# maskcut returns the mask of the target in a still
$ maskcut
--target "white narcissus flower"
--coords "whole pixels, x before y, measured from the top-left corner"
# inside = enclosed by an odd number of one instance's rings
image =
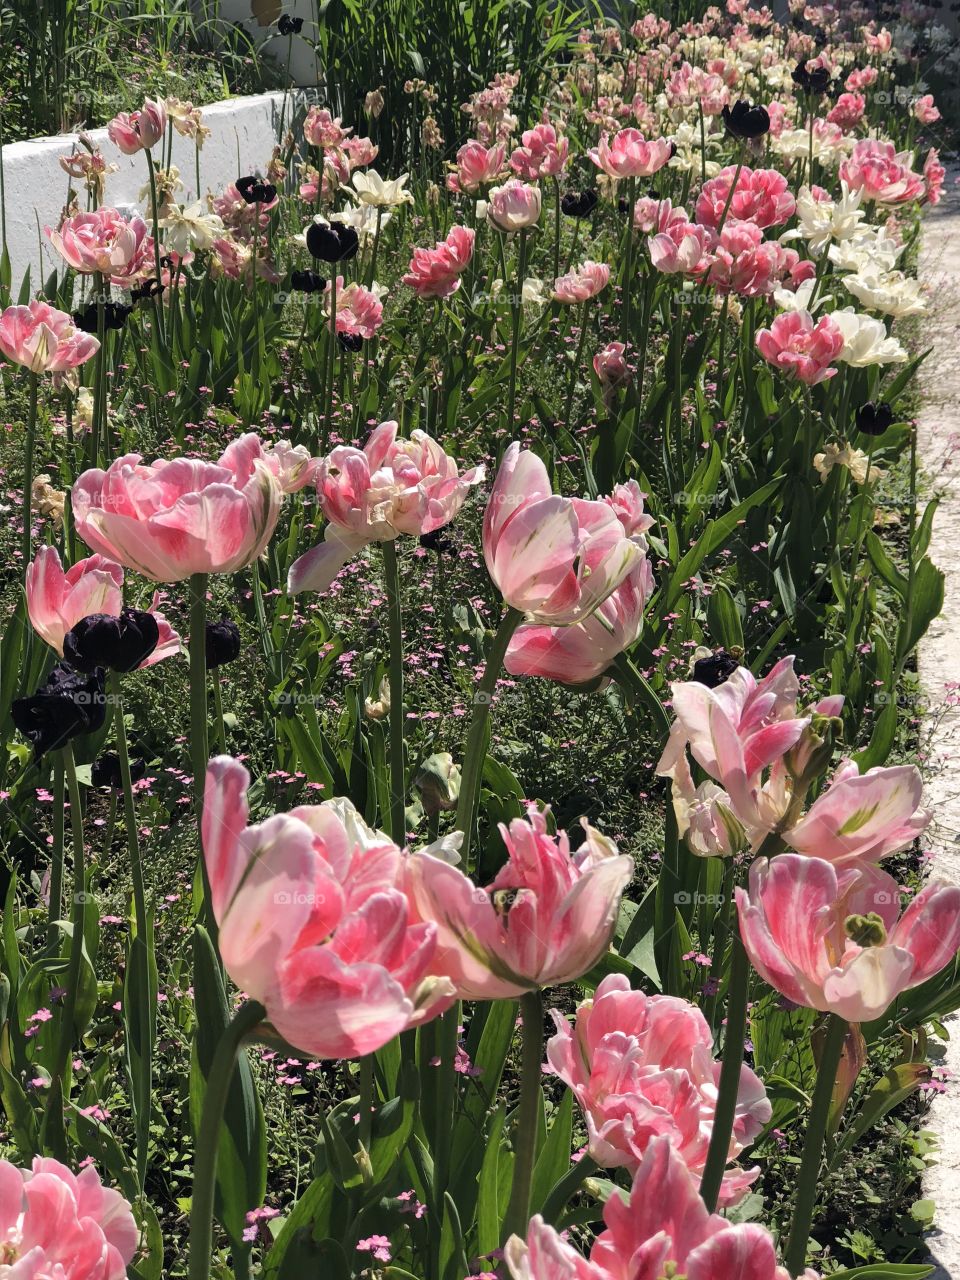
[[[191,249],[209,250],[216,239],[223,235],[224,227],[222,219],[216,214],[203,214],[200,200],[191,205],[173,209],[157,223],[164,231],[164,246],[166,250],[182,256]]]
[[[404,188],[410,174],[404,173],[395,179],[384,179],[376,169],[369,169],[364,172],[358,170],[352,176],[352,188],[345,188],[346,193],[361,203],[380,208],[390,208],[413,202],[413,195]]]
[[[814,455],[813,464],[824,484],[835,466],[845,467],[849,470],[851,478],[857,485],[863,485],[868,478],[873,482],[884,473],[881,469],[870,461],[869,455],[860,450],[853,448],[846,442],[842,447],[834,443],[828,443],[825,447],[825,451]]]
[[[849,308],[831,313],[830,317],[840,329],[844,339],[844,346],[836,358],[840,362],[856,367],[902,363],[908,360],[908,353],[896,338],[887,335],[886,328],[882,321]]]
[[[874,268],[865,268],[858,273],[846,275],[843,279],[844,286],[864,307],[895,317],[903,317],[921,314],[927,310],[927,304],[922,296],[920,283],[917,279],[908,277],[901,271],[882,272]]]
[[[831,241],[847,241],[858,233],[864,213],[861,209],[862,195],[860,191],[850,193],[846,183],[841,183],[842,195],[838,201],[831,198],[820,200],[815,199],[809,187],[803,185],[797,197],[797,227],[781,236],[781,243],[800,238],[807,242],[807,247],[811,257],[818,258]]]

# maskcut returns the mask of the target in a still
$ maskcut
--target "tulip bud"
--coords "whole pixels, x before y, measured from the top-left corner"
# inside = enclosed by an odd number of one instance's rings
[[[294,17],[288,14],[282,14],[278,22],[278,31],[280,35],[290,36],[301,33],[304,19],[300,17]]]
[[[276,187],[272,184],[264,181],[252,175],[237,179],[234,185],[246,204],[270,204],[277,196]]]
[[[380,684],[377,699],[365,698],[364,703],[364,713],[370,720],[381,720],[389,714],[391,703],[388,677],[383,677]]]
[[[296,270],[291,273],[291,289],[308,294],[323,292],[327,284],[326,279],[315,272],[308,270]]]
[[[380,89],[376,89],[368,92],[365,97],[364,102],[364,111],[366,115],[374,119],[378,118],[384,109],[385,101],[384,96]]]
[[[590,215],[596,207],[599,199],[597,192],[593,188],[581,191],[569,192],[562,196],[560,204],[561,210],[564,215],[574,218],[584,218]]]
[[[868,401],[856,410],[856,426],[859,431],[870,436],[880,436],[892,425],[894,418],[893,410],[889,404],[883,401],[874,402]]]
[[[314,258],[332,263],[355,257],[359,247],[359,237],[355,228],[342,223],[313,222],[306,230],[305,237],[308,250]]]
[[[785,754],[784,763],[793,780],[794,807],[801,802],[812,784],[823,774],[832,758],[835,740],[842,732],[842,720],[838,717],[814,713],[796,744]]]
[[[441,752],[424,759],[412,783],[420,792],[424,810],[431,817],[441,812],[454,810],[457,806],[461,782],[461,772],[449,752]]]
[[[239,627],[234,621],[225,618],[217,622],[206,623],[205,642],[206,665],[209,671],[234,660],[239,656],[241,649],[241,641]]]
[[[120,672],[129,672],[140,666],[153,652],[159,642],[159,625],[153,613],[123,607],[119,616],[108,614],[94,614],[80,620],[64,637],[63,652],[65,661],[76,670],[89,674],[101,667]]]
[[[741,98],[731,107],[727,106],[723,108],[722,115],[727,131],[734,137],[740,139],[756,139],[770,131],[770,116],[763,106],[755,105]]]

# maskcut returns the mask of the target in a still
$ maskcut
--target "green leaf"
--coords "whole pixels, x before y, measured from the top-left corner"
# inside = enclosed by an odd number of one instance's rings
[[[942,610],[944,599],[944,573],[935,567],[929,557],[924,557],[915,570],[912,599],[912,609],[908,606],[898,633],[896,653],[898,662],[904,659],[915,647],[933,620]]]
[[[284,1273],[281,1269],[304,1228],[312,1228],[312,1234],[319,1239],[324,1237],[331,1227],[331,1212],[334,1201],[334,1183],[327,1173],[313,1180],[288,1215],[263,1263],[263,1273],[266,1280],[278,1280]],[[346,1234],[347,1224],[341,1220],[337,1226]],[[285,1273],[299,1278],[304,1273],[294,1271]]]
[[[531,1192],[531,1214],[540,1212],[552,1187],[569,1168],[571,1160],[572,1140],[572,1110],[573,1096],[571,1091],[567,1089],[557,1110],[534,1168]]]
[[[931,1066],[926,1063],[904,1063],[889,1069],[873,1087],[856,1114],[845,1127],[829,1163],[831,1168],[836,1167],[842,1155],[848,1151],[886,1114],[931,1078]]]
[[[350,1280],[351,1272],[342,1244],[330,1236],[316,1241],[308,1228],[300,1228],[295,1234],[276,1273],[277,1280],[302,1280],[306,1276],[323,1276],[325,1280]]]
[[[489,1131],[480,1172],[476,1217],[477,1243],[477,1254],[482,1256],[491,1252],[499,1247],[501,1230],[498,1166],[502,1148],[502,1137],[506,1114],[505,1106],[501,1105],[495,1113]]]
[[[727,587],[720,583],[714,583],[707,607],[707,620],[709,629],[716,646],[722,647],[728,650],[735,648],[743,649],[744,641],[741,618],[732,594]]]

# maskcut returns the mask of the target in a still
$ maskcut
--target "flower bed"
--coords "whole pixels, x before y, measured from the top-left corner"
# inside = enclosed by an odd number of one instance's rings
[[[376,84],[348,123],[323,106],[283,118],[275,147],[204,202],[186,199],[169,150],[174,131],[199,144],[203,117],[153,98],[67,162],[79,196],[45,235],[62,266],[39,298],[1,299],[8,425],[1,457],[9,496],[0,684],[5,901],[0,990],[1,1266],[82,1277],[395,1275],[788,1280],[796,1276],[923,1277],[920,1104],[932,1078],[927,1039],[959,1004],[960,888],[924,878],[922,785],[908,716],[916,646],[943,604],[943,576],[927,555],[935,504],[920,508],[914,415],[924,297],[913,272],[924,208],[941,198],[936,106],[886,29],[798,14],[789,27],[735,0],[676,30],[654,15],[571,33],[548,76],[503,70],[462,108],[463,138],[443,140],[434,87],[410,80],[406,169],[377,167],[397,143]],[[142,213],[112,205],[109,168],[116,150],[143,167]]]

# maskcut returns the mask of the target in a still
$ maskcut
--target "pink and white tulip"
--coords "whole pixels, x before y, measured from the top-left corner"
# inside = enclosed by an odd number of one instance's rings
[[[96,613],[119,617],[123,606],[123,568],[98,554],[79,561],[64,573],[58,551],[50,545],[41,548],[26,570],[25,589],[28,615],[34,631],[62,657],[64,637],[81,620]],[[141,667],[147,667],[180,652],[180,637],[157,609],[158,599],[156,593],[149,610],[155,616],[159,631],[159,642]]]
[[[551,1011],[558,1032],[547,1044],[548,1065],[572,1091],[584,1115],[588,1136],[588,1154],[603,1168],[623,1167],[634,1174],[654,1138],[665,1134],[692,1174],[702,1174],[710,1141],[721,1065],[714,1057],[712,1031],[698,1007],[682,999],[668,996],[652,996],[631,989],[627,977],[617,974],[603,978],[593,997],[578,1006],[573,1027],[558,1011]],[[728,1159],[732,1161],[757,1138],[773,1113],[763,1085],[746,1063],[741,1068],[735,1118]],[[739,1201],[760,1171],[735,1168],[725,1173],[719,1201],[723,1207]]]
[[[83,472],[72,489],[72,506],[77,532],[90,548],[155,582],[178,582],[196,573],[230,573],[247,566],[263,552],[276,526],[282,495],[278,481],[265,458],[259,438],[250,432],[228,446],[217,464],[185,457],[143,465],[138,454],[123,455],[106,470],[94,469]]]
[[[144,149],[149,150],[164,137],[167,126],[167,115],[164,102],[147,98],[144,102],[141,110],[129,113],[120,113],[110,121],[107,127],[109,137],[125,155],[133,155]]]
[[[815,385],[836,375],[838,369],[831,363],[838,359],[844,348],[844,336],[836,322],[827,314],[816,320],[804,309],[779,314],[768,328],[759,329],[756,336],[756,346],[767,361],[786,375],[808,385]]]
[[[500,231],[508,234],[527,229],[539,221],[541,210],[541,194],[539,188],[514,178],[490,191],[486,218]]]
[[[526,181],[533,181],[545,177],[558,177],[567,165],[569,150],[569,140],[561,135],[548,123],[542,123],[522,133],[522,146],[514,150],[510,159],[510,166],[518,176]]]
[[[590,969],[608,948],[616,922],[621,895],[633,872],[632,859],[617,852],[616,845],[582,820],[587,838],[573,855],[565,832],[553,837],[548,833],[546,815],[530,804],[527,817],[499,827],[509,858],[490,885],[481,890],[456,867],[426,853],[410,855],[406,863],[406,887],[419,918],[437,924],[436,971],[449,977],[461,998],[482,1000],[506,998],[577,979]]]
[[[478,141],[470,141],[459,149],[456,160],[456,170],[449,175],[447,181],[448,188],[456,192],[476,193],[482,187],[497,181],[505,173],[506,147],[502,142],[488,148]]]
[[[588,618],[628,576],[645,554],[640,542],[626,536],[619,518],[607,503],[553,495],[546,468],[540,458],[514,441],[504,455],[484,516],[483,547],[487,569],[507,605],[524,613],[528,621],[555,626],[573,625]]]
[[[912,156],[910,152],[897,153],[894,144],[865,138],[856,144],[850,156],[839,167],[839,178],[844,181],[852,192],[862,192],[864,201],[874,201],[882,205],[899,205],[921,199],[924,192],[923,177],[912,170]]]
[[[960,946],[960,889],[940,881],[929,882],[900,915],[901,886],[877,867],[861,863],[841,869],[820,858],[787,853],[771,860],[760,858],[751,865],[748,890],[735,890],[743,944],[755,968],[770,985],[796,1004],[833,1013],[852,1022],[868,1022],[881,1016],[901,993],[924,982],[951,961]]]
[[[77,214],[64,220],[56,231],[46,227],[47,236],[69,266],[82,273],[99,272],[115,282],[127,283],[142,272],[145,266],[153,261],[153,240],[142,217],[135,215],[127,220],[114,208],[102,207],[93,212]]]
[[[537,1214],[531,1220],[524,1240],[515,1234],[506,1243],[503,1256],[513,1280],[660,1280],[667,1276],[683,1276],[693,1280],[790,1280],[787,1270],[778,1264],[772,1237],[766,1229],[756,1223],[732,1223],[720,1215],[710,1214],[699,1195],[698,1185],[666,1135],[653,1138],[635,1175],[629,1199],[615,1193],[605,1203],[603,1213],[606,1229],[596,1240],[587,1260]],[[807,1269],[798,1280],[820,1280],[816,1273]]]
[[[103,1185],[93,1165],[85,1166],[78,1175],[53,1158],[35,1157],[30,1169],[22,1169],[0,1159],[0,1274],[14,1280],[109,1280],[123,1280],[139,1246],[140,1234],[128,1202],[116,1190]]]
[[[572,271],[556,279],[551,296],[556,301],[570,304],[583,303],[598,295],[608,285],[610,277],[610,269],[607,265],[587,260]]]
[[[334,799],[317,806],[302,806],[248,826],[249,772],[237,761],[222,755],[212,760],[207,770],[202,825],[203,848],[224,966],[235,983],[266,1008],[268,1019],[279,1034],[302,1052],[321,1058],[351,1058],[374,1052],[402,1031],[433,1018],[454,1002],[452,983],[436,974],[438,927],[415,918],[403,886],[403,854],[385,834],[369,829],[348,800]]]
[[[69,315],[41,301],[33,300],[29,304],[7,307],[0,315],[0,349],[7,358],[36,374],[67,372],[82,365],[96,354],[100,346],[99,339],[77,329]]]
[[[774,169],[753,169],[743,165],[737,177],[737,166],[726,167],[704,185],[696,204],[696,218],[699,223],[717,229],[727,209],[726,217],[732,221],[748,221],[763,229],[782,224],[792,217],[796,209],[796,202],[788,187],[787,179]],[[736,176],[736,185],[732,198],[730,192]]]
[[[460,226],[454,226],[445,239],[436,243],[435,249],[415,248],[407,273],[403,277],[403,283],[409,286],[422,298],[444,298],[453,294],[460,286],[460,277],[472,259],[475,240],[475,230]]]
[[[475,467],[460,475],[456,461],[424,432],[414,431],[409,440],[397,438],[398,423],[389,420],[374,429],[362,450],[349,446],[338,446],[318,465],[315,480],[320,506],[328,522],[322,543],[296,560],[289,571],[288,590],[292,593],[307,590],[325,592],[340,569],[368,543],[393,540],[402,533],[417,536],[443,527],[456,516],[473,486],[483,481],[484,467]]]
[[[636,128],[626,128],[616,132],[611,140],[607,133],[602,134],[598,146],[587,153],[597,168],[613,178],[647,178],[659,171],[670,159],[672,151],[670,142],[663,138],[647,141]]]

